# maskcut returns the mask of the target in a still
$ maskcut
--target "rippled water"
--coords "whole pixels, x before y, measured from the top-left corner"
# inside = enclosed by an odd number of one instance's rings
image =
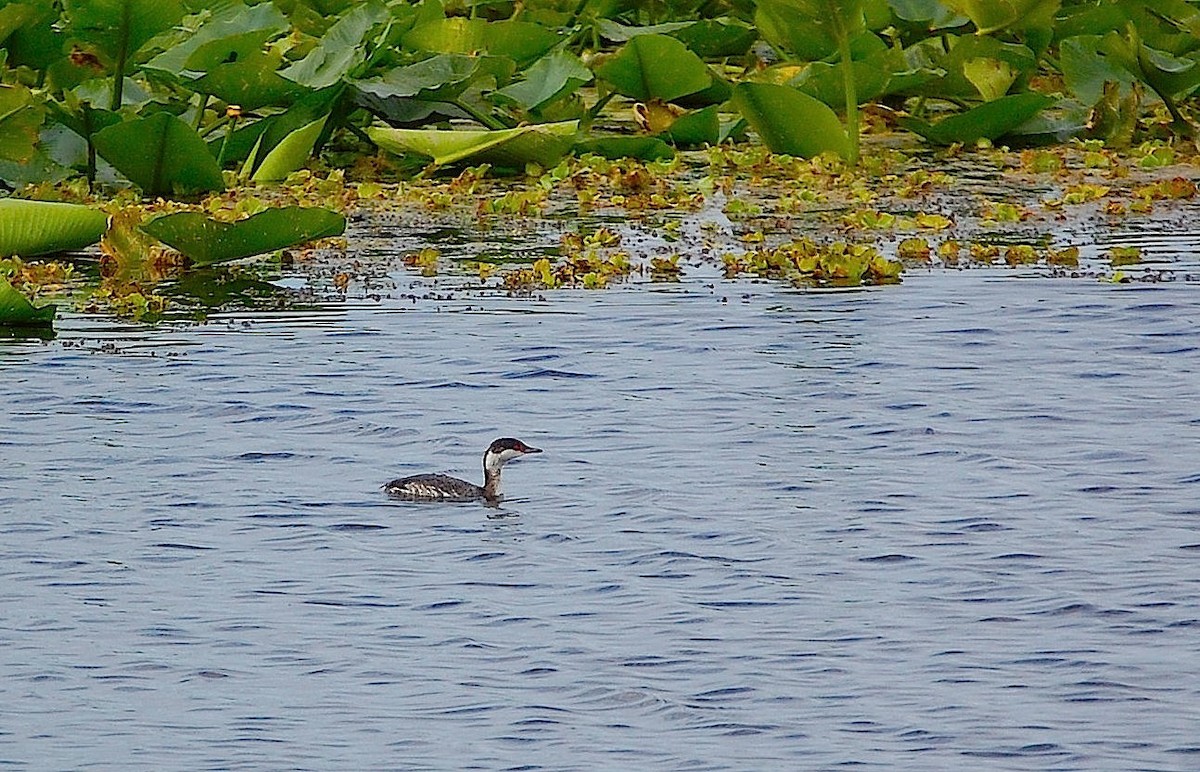
[[[697,279],[676,286],[555,294],[542,301],[497,298],[353,304],[299,315],[230,317],[193,327],[139,329],[68,318],[56,343],[0,343],[4,419],[0,433],[0,764],[12,768],[786,769],[861,766],[889,769],[1196,769],[1200,759],[1200,296],[1193,282],[1122,286],[983,270],[918,274],[884,291],[824,293]],[[509,433],[548,451],[506,469],[509,500],[498,512],[476,505],[410,505],[386,500],[378,486],[398,474],[442,470],[474,478],[484,445]]]

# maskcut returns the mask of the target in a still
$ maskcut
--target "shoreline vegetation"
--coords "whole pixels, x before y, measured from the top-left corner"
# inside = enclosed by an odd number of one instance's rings
[[[1041,265],[1049,275],[1098,277],[1113,281],[1170,279],[1169,270],[1133,272],[1142,257],[1135,247],[1097,248],[1094,239],[1069,237],[1153,217],[1172,217],[1197,197],[1196,93],[1200,86],[1200,3],[1183,0],[1022,0],[986,4],[967,0],[770,0],[699,3],[541,2],[421,3],[206,0],[22,0],[0,6],[0,183],[10,194],[0,199],[0,324],[46,328],[58,307],[135,319],[202,318],[213,310],[286,304],[295,298],[272,281],[285,274],[306,273],[320,298],[376,293],[389,270],[456,280],[461,287],[526,295],[562,288],[602,289],[626,281],[676,281],[694,269],[821,289],[897,283],[906,268]],[[400,231],[394,255],[368,254],[346,236],[356,239]]]

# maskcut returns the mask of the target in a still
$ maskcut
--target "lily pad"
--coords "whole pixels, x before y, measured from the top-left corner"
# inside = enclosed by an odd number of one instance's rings
[[[582,155],[591,153],[610,159],[635,158],[641,160],[650,161],[674,158],[675,153],[670,145],[657,137],[645,136],[599,136],[577,143],[574,149],[577,154]]]
[[[230,261],[269,252],[321,238],[340,235],[345,230],[345,218],[339,213],[322,208],[294,206],[267,210],[243,220],[231,223],[214,220],[195,212],[183,212],[160,217],[142,226],[142,230],[186,255],[194,264],[203,265]]]
[[[570,147],[578,128],[578,120],[532,125],[502,130],[433,130],[399,129],[374,127],[367,129],[368,137],[383,149],[402,155],[412,153],[431,157],[435,165],[441,166],[469,158],[478,162],[486,162],[509,168],[522,167],[530,161],[546,167],[555,165]]]
[[[8,280],[0,277],[0,326],[23,326],[46,327],[52,325],[56,312],[56,307],[52,304],[40,306],[35,306],[21,293],[11,286]]]
[[[831,150],[845,158],[850,154],[850,142],[845,131],[833,110],[822,102],[793,88],[772,84],[743,82],[734,87],[733,103],[772,152],[809,158]]]
[[[79,249],[98,242],[106,227],[107,217],[104,213],[82,205],[8,198],[0,200],[0,257],[19,255],[25,257]]]
[[[94,134],[94,143],[100,155],[139,187],[146,196],[184,195],[225,189],[221,171],[204,142],[192,127],[168,113],[160,112],[149,117],[112,125]]]
[[[656,99],[669,102],[708,88],[712,82],[712,77],[703,61],[680,40],[662,35],[638,35],[625,44],[620,51],[595,69],[596,75],[608,82],[621,94],[642,101]]]
[[[1031,92],[1002,97],[934,124],[913,118],[902,119],[899,124],[935,144],[969,143],[984,139],[995,139],[1022,125],[1042,110],[1055,103],[1054,99],[1045,95]]]
[[[324,116],[307,125],[290,133],[269,152],[265,156],[251,176],[251,180],[259,183],[283,180],[292,172],[304,166],[312,152],[321,132],[325,126],[328,116]],[[252,153],[252,159],[258,153]]]
[[[375,27],[385,23],[388,18],[387,8],[378,0],[370,0],[352,7],[329,29],[318,44],[302,59],[279,73],[282,77],[312,89],[321,89],[334,85],[361,65],[366,60],[368,48],[365,44]]]
[[[472,54],[483,51],[495,56],[508,57],[522,66],[530,65],[563,40],[557,33],[539,24],[513,20],[492,22],[481,19],[470,19],[456,17],[440,19],[416,26],[403,37],[405,48],[440,53]]]

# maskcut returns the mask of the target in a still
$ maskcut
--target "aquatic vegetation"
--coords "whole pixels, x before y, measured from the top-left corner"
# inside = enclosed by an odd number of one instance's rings
[[[24,196],[87,202],[86,235],[47,226],[48,245],[5,246],[6,223],[33,224],[0,208],[0,255],[82,248],[105,232],[99,218],[136,206],[139,215],[112,227],[101,246],[100,287],[70,305],[152,315],[162,309],[160,289],[185,284],[184,262],[137,235],[152,232],[188,253],[196,268],[326,237],[330,256],[293,248],[272,263],[291,267],[344,258],[340,227],[308,227],[294,220],[295,208],[331,210],[320,217],[412,211],[481,229],[541,228],[548,218],[598,218],[620,225],[559,228],[525,250],[461,252],[450,244],[405,242],[390,262],[430,277],[473,276],[484,286],[526,291],[679,278],[682,265],[715,265],[721,252],[742,250],[731,274],[774,278],[812,287],[888,282],[905,265],[1078,265],[1080,257],[1054,239],[1055,221],[1071,217],[1128,218],[1196,197],[1194,124],[1200,69],[1195,3],[1116,0],[1011,3],[764,0],[749,5],[581,4],[571,13],[546,0],[471,9],[437,3],[221,3],[216,5],[120,0],[95,4],[33,0],[0,24],[0,181]],[[360,266],[338,265],[315,282],[342,294],[359,286]],[[960,177],[995,180],[1012,193],[960,195]]]
[[[141,230],[184,254],[193,264],[204,265],[241,259],[328,237],[341,235],[345,228],[345,216],[331,210],[315,207],[284,207],[266,209],[236,222],[224,222],[206,217],[198,212],[179,212],[158,217],[140,226]]]
[[[33,256],[79,249],[98,242],[105,229],[108,218],[103,212],[78,204],[5,198],[0,200],[0,256]]]
[[[804,286],[858,286],[864,284],[886,284],[899,282],[902,269],[901,262],[887,259],[874,246],[863,244],[848,244],[842,241],[822,246],[808,239],[801,239],[774,247],[761,247],[751,252],[738,255],[727,254],[722,257],[726,275],[730,277],[751,274],[765,278],[782,279]]]
[[[1042,142],[1088,136],[1119,149],[1194,134],[1194,95],[1200,82],[1200,49],[1194,4],[1182,0],[1153,4],[1140,0],[992,4],[944,0],[904,3],[816,0],[760,0],[752,5],[584,4],[568,15],[549,0],[494,7],[466,19],[455,4],[355,3],[205,4],[117,0],[101,3],[25,3],[6,17],[0,105],[0,177],[13,186],[78,173],[95,182],[99,156],[148,196],[190,197],[223,189],[231,180],[280,181],[320,154],[362,159],[379,146],[446,165],[488,153],[517,171],[530,159],[546,167],[571,148],[660,158],[671,147],[715,145],[745,137],[747,127],[774,152],[809,157],[832,153],[859,164],[861,135],[906,127],[938,146],[1013,138]],[[624,136],[607,121],[609,104],[634,117],[648,137]],[[1145,167],[1171,163],[1170,146],[1161,144],[1138,154]],[[64,142],[56,127],[72,133],[79,141]]]
[[[46,327],[51,325],[55,317],[57,309],[53,304],[36,306],[28,299],[11,285],[7,278],[0,276],[0,326],[23,326]]]
[[[1110,262],[1114,267],[1119,266],[1132,265],[1140,263],[1142,259],[1142,253],[1140,248],[1131,246],[1117,246],[1110,249],[1109,254]]]

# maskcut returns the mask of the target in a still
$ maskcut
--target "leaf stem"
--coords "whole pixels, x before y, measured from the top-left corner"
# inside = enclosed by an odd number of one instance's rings
[[[831,21],[837,40],[844,87],[847,137],[849,141],[849,156],[846,160],[852,165],[858,164],[860,139],[859,134],[859,117],[856,78],[854,71],[848,26],[840,15],[838,9],[835,7],[830,9]]]

